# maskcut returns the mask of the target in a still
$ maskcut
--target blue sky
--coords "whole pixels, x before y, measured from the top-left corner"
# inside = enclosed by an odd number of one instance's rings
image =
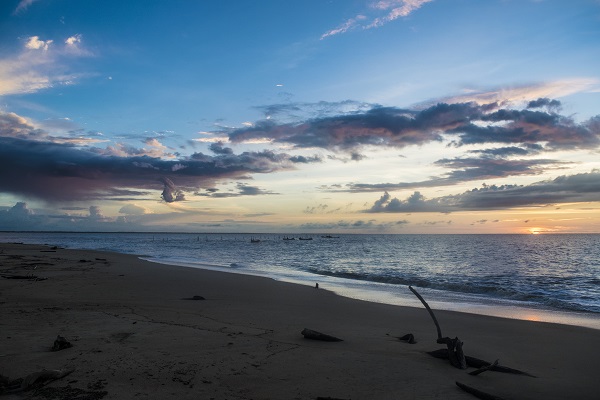
[[[25,0],[0,3],[0,150],[0,229],[123,230],[164,230],[206,232],[362,232],[387,233],[600,232],[600,67],[600,1],[512,0],[254,1],[105,1]]]

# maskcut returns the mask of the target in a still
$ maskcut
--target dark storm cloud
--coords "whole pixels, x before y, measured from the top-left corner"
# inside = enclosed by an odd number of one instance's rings
[[[497,143],[520,145],[538,145],[545,142],[547,150],[570,149],[588,149],[597,147],[600,143],[600,132],[598,120],[594,118],[584,123],[575,123],[573,119],[554,112],[560,104],[557,100],[541,99],[530,103],[529,107],[521,110],[503,109],[496,103],[480,105],[475,103],[440,103],[422,110],[414,110],[377,106],[352,112],[309,118],[292,122],[267,119],[259,121],[253,126],[230,130],[226,132],[234,143],[266,138],[276,143],[292,144],[297,148],[317,147],[334,151],[352,152],[363,146],[381,146],[401,148],[412,145],[422,145],[430,142],[441,141],[444,136],[451,138],[456,146],[472,144]],[[547,111],[531,110],[546,106]],[[285,105],[289,110],[294,105]]]
[[[185,191],[193,191],[202,186],[211,186],[217,179],[242,179],[256,173],[270,173],[294,168],[294,164],[320,161],[315,158],[296,158],[287,154],[268,151],[233,153],[220,146],[212,147],[218,153],[212,156],[198,153],[172,161],[126,151],[127,156],[116,156],[107,149],[82,147],[56,142],[43,131],[34,128],[16,114],[0,114],[0,191],[17,195],[29,196],[49,201],[93,199],[104,199],[116,196],[135,196],[162,189],[162,199],[167,202],[183,200]]]
[[[441,212],[445,213],[461,211],[489,209],[505,209],[523,206],[544,206],[550,204],[568,202],[576,203],[600,201],[600,169],[592,172],[567,176],[561,176],[551,180],[538,182],[527,186],[517,185],[487,185],[456,195],[452,195],[429,199],[425,198],[420,192],[415,192],[405,200],[394,199],[386,191],[366,212],[372,213],[387,212],[395,213],[422,212]]]

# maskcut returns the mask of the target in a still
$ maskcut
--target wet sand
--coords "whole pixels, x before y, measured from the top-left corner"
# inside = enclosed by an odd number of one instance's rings
[[[43,370],[74,370],[69,375],[25,392],[3,395],[8,399],[47,399],[62,398],[95,399],[346,399],[474,399],[455,385],[457,381],[505,399],[598,399],[597,379],[600,374],[600,331],[587,328],[434,310],[444,335],[462,339],[465,354],[525,371],[537,377],[488,371],[474,377],[467,373],[475,369],[460,370],[425,353],[439,348],[435,326],[425,308],[400,307],[359,301],[334,295],[325,289],[279,282],[266,278],[148,263],[132,255],[15,244],[0,244],[0,375],[12,380]],[[306,339],[300,333],[305,327],[344,339],[340,342],[325,342]],[[59,334],[73,345],[61,351],[49,351]],[[412,332],[418,343],[410,344],[395,338]],[[34,275],[44,280],[5,278]],[[205,300],[188,300],[199,295]]]

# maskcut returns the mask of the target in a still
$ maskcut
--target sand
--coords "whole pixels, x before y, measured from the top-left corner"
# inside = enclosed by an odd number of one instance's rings
[[[8,399],[268,399],[475,399],[455,385],[456,380],[504,399],[599,399],[600,331],[587,328],[434,310],[445,335],[463,339],[465,354],[529,372],[533,377],[489,371],[474,377],[444,361],[433,358],[425,352],[438,349],[436,328],[425,308],[389,306],[344,298],[320,288],[284,283],[265,278],[155,264],[130,255],[17,244],[0,244],[0,275],[32,275],[48,279],[42,280],[0,278],[0,374],[12,380],[43,370],[74,370],[71,374],[28,391],[1,396]],[[342,338],[342,342],[323,342],[306,339],[300,333],[305,327]],[[73,345],[61,351],[50,351],[58,334]],[[412,332],[418,343],[410,344],[395,338]],[[194,296],[202,296],[206,300],[185,300]]]

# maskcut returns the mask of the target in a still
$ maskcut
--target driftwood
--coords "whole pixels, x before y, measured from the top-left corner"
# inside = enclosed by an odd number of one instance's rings
[[[320,396],[315,399],[317,400],[348,400],[346,399],[337,398],[331,397],[324,397]]]
[[[418,342],[415,341],[414,335],[411,333],[407,334],[402,336],[403,337],[398,337],[399,340],[404,341],[405,341],[410,344],[414,344]]]
[[[21,392],[40,387],[55,380],[60,379],[74,372],[74,369],[64,369],[60,370],[42,370],[28,375],[24,378],[20,378],[10,382],[7,377],[2,377],[0,387],[0,394],[8,394]]]
[[[59,335],[58,335],[51,349],[51,351],[58,351],[72,347],[72,344],[65,339],[65,338]]]
[[[74,369],[64,369],[60,370],[42,370],[42,371],[30,374],[24,378],[20,388],[23,390],[27,390],[34,385],[38,385],[42,384],[62,378],[74,372]]]
[[[447,337],[443,337],[440,326],[433,312],[430,307],[421,295],[411,286],[408,287],[422,303],[430,315],[436,327],[438,336],[437,343],[446,344],[447,348],[448,360],[449,358],[451,364],[457,368],[462,369],[466,369],[467,365],[462,347],[464,343],[456,337],[454,339]]]
[[[408,334],[401,336],[392,336],[395,338],[401,341],[405,341],[410,344],[415,344],[417,343],[412,333],[408,333]],[[391,336],[392,335],[386,334],[387,336]]]
[[[204,300],[206,299],[202,296],[198,295],[195,295],[189,298],[183,298],[183,300]]]
[[[485,400],[504,400],[503,398],[484,392],[456,381],[456,385],[460,388],[466,392],[471,394],[480,399]]]
[[[505,373],[509,373],[519,375],[523,375],[531,377],[536,377],[536,376],[524,371],[519,370],[504,366],[500,365],[496,365],[492,368],[488,368],[488,370],[498,372]],[[487,361],[477,358],[465,355],[465,359],[468,367],[478,368],[482,368],[492,366],[493,364]],[[443,359],[448,359],[447,349],[438,349],[438,350],[427,352],[430,355],[436,358]]]
[[[409,288],[421,302],[424,306],[430,315],[432,319],[433,320],[437,330],[438,340],[442,339],[442,335],[440,326],[433,312],[430,307],[421,295],[411,286],[409,286]]]
[[[335,342],[343,341],[343,340],[336,337],[321,333],[322,332],[315,331],[310,329],[304,328],[301,333],[306,339],[318,340],[322,341]]]
[[[494,370],[494,368],[498,365],[499,361],[498,359],[494,361],[494,363],[487,366],[484,366],[476,370],[469,373],[471,375],[476,376],[482,373],[490,370]]]
[[[48,279],[43,277],[39,277],[35,275],[29,274],[31,275],[19,275],[5,274],[1,274],[2,277],[6,279],[20,279],[33,280],[38,281]]]

